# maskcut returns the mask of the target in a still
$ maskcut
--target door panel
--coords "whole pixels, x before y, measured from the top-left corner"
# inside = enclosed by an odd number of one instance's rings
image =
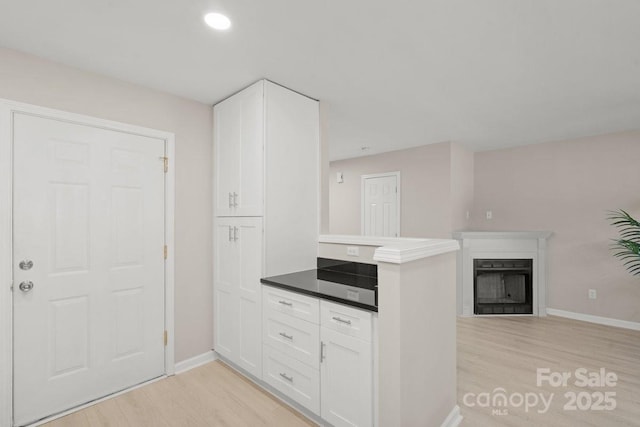
[[[398,187],[396,174],[377,177],[363,177],[363,207],[363,234],[366,235],[390,237],[395,237],[399,236],[397,211],[398,213],[397,196]]]
[[[238,191],[238,171],[240,160],[240,153],[239,142],[241,137],[240,130],[240,113],[241,103],[233,96],[214,107],[214,139],[215,181],[216,185],[215,192],[215,216],[228,216],[233,214],[233,202],[232,193]]]
[[[240,98],[242,103],[241,112],[241,138],[238,144],[240,148],[238,188],[238,196],[235,214],[239,216],[259,216],[263,214],[263,201],[264,139],[264,106],[263,89],[264,83],[261,81],[245,90]]]
[[[233,360],[237,353],[238,341],[238,327],[236,319],[238,315],[237,305],[237,293],[225,288],[217,287],[214,292],[214,313],[215,317],[214,324],[215,329],[214,338],[214,349],[223,356]]]
[[[222,355],[257,377],[262,377],[262,335],[261,320],[262,312],[260,279],[262,275],[262,218],[218,217],[216,221],[214,277],[214,307],[215,312],[214,331],[214,349]]]
[[[157,139],[17,113],[14,118],[14,280],[16,284],[14,295],[14,418],[17,425],[25,424],[164,374],[164,173],[163,169],[164,141]],[[21,270],[16,264],[25,259],[34,261],[31,270]],[[20,292],[18,285],[29,280],[35,285],[30,292]]]
[[[233,96],[214,106],[214,151],[215,173],[215,216],[259,216],[263,214],[264,129],[264,113],[263,90],[264,83],[260,81]]]
[[[321,326],[321,339],[324,346],[324,359],[321,364],[321,386],[322,418],[336,427],[352,427],[357,426],[364,427],[372,425],[373,409],[372,405],[373,399],[372,384],[373,372],[371,343],[339,333]]]

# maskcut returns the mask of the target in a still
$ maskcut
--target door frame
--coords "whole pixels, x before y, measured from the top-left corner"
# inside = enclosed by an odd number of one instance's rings
[[[171,160],[165,177],[165,242],[168,252],[165,262],[165,305],[164,310],[165,326],[171,345],[165,346],[165,375],[175,374],[174,321],[174,268],[175,176],[174,157],[175,151],[175,137],[173,133],[47,108],[0,98],[0,323],[0,426],[13,426],[13,293],[11,289],[13,277],[13,239],[12,234],[13,188],[13,117],[16,112],[73,123],[165,140],[165,156]]]
[[[397,192],[396,193],[396,224],[398,236],[395,237],[400,237],[401,233],[400,224],[401,226],[400,216],[401,208],[401,182],[400,171],[394,171],[396,172],[391,172],[371,174],[361,175],[361,203],[360,207],[361,213],[361,235],[365,236],[365,183],[366,179],[392,176],[396,177]]]

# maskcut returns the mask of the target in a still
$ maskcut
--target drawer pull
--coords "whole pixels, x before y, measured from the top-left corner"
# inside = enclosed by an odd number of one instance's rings
[[[332,319],[336,321],[344,324],[351,325],[352,322],[349,320],[345,320],[339,317],[332,317]]]
[[[287,381],[292,383],[293,381],[293,377],[289,376],[284,373],[280,373],[279,375],[284,379],[287,380]]]
[[[277,302],[279,302],[279,304],[280,304],[291,307],[292,305],[293,307],[293,303],[281,300]]]
[[[293,340],[293,336],[291,335],[287,335],[286,333],[282,332],[280,332],[279,335],[289,340]]]

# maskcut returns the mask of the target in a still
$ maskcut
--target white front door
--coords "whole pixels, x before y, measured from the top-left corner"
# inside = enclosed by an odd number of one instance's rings
[[[164,140],[24,114],[14,114],[14,210],[13,214],[14,292],[14,424],[23,425],[126,388],[164,374],[164,174],[162,158],[165,151]]]
[[[362,175],[362,234],[372,236],[399,237],[399,173],[389,173],[391,174]]]

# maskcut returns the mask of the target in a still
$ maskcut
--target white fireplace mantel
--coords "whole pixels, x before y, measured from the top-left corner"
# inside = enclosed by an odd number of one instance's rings
[[[519,259],[533,259],[533,275],[532,279],[533,295],[533,316],[546,316],[546,299],[547,269],[546,252],[547,240],[553,233],[548,231],[461,231],[453,233],[453,238],[459,240],[462,251],[458,252],[457,273],[457,310],[459,315],[466,316],[473,316],[473,259],[498,259],[502,258]]]

